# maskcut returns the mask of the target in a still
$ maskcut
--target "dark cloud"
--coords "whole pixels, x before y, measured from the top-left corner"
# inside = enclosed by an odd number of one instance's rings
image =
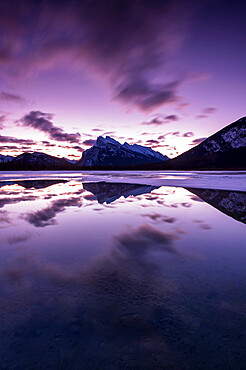
[[[199,197],[195,195],[191,195],[190,198],[191,199],[194,201],[200,202],[204,202],[204,200]]]
[[[204,114],[210,114],[214,113],[217,109],[214,107],[206,107],[208,108],[204,108],[203,111]]]
[[[9,151],[7,150],[18,151],[19,153],[20,148],[18,146],[8,145],[2,146],[4,145],[0,146],[0,150],[3,151],[7,151],[5,150]]]
[[[145,121],[141,123],[144,125],[160,125],[180,120],[178,116],[173,114],[172,115],[164,116],[166,115],[157,114],[159,115],[155,115],[155,117],[148,121]]]
[[[158,140],[165,140],[167,136],[169,136],[180,137],[180,133],[179,131],[175,131],[173,132],[167,132],[166,134],[162,135],[161,134],[158,138]]]
[[[183,134],[183,137],[190,137],[194,136],[194,133],[192,132],[187,132]]]
[[[8,238],[7,241],[8,244],[11,245],[19,243],[22,243],[28,240],[29,238],[30,240],[30,235],[28,234],[24,234],[26,235],[20,235],[18,236],[14,235]]]
[[[148,142],[146,143],[151,144],[159,144],[159,141],[152,139],[150,139],[146,141]]]
[[[22,124],[27,127],[31,127],[38,130],[43,132],[49,135],[50,139],[52,139],[58,141],[64,141],[72,143],[80,143],[80,135],[78,132],[74,134],[65,133],[60,127],[55,126],[51,120],[52,120],[53,116],[53,114],[41,112],[42,111],[31,111],[31,112],[25,115],[21,120]]]
[[[3,91],[1,92],[0,93],[0,101],[4,101],[8,103],[12,103],[25,104],[25,99],[19,95],[8,93],[4,91]]]
[[[27,195],[29,196],[12,197],[12,198],[8,196],[8,197],[0,199],[0,208],[2,208],[6,205],[11,204],[15,204],[24,201],[33,201],[37,199],[38,199],[38,197],[33,195]]]
[[[81,198],[79,197],[71,197],[73,198],[65,199],[60,199],[52,202],[51,206],[48,207],[36,212],[28,213],[24,215],[23,216],[24,219],[36,227],[45,227],[50,225],[54,225],[56,223],[56,219],[55,218],[58,213],[64,212],[67,207],[75,206],[79,208],[82,204]]]
[[[54,147],[57,145],[52,143],[51,143],[47,141],[42,141],[42,144],[46,146],[47,147]]]
[[[0,9],[0,21],[2,32],[5,36],[0,46],[0,64],[5,74],[15,77],[25,76],[58,67],[65,68],[87,68],[108,82],[111,87],[113,98],[146,111],[154,109],[162,105],[174,103],[180,100],[178,96],[178,89],[183,80],[180,76],[170,74],[167,68],[167,63],[183,43],[194,7],[191,0],[185,3],[180,0],[157,0],[153,1],[145,0],[134,1],[130,0],[119,1],[103,0],[82,1],[76,0],[64,0],[58,3],[48,0],[34,2],[32,0],[14,1],[2,3]],[[164,77],[157,85],[156,80],[157,73]]]
[[[169,115],[165,117],[167,120],[171,121],[175,121],[179,120],[179,117],[177,115],[171,114],[173,115]]]
[[[168,217],[161,214],[156,213],[152,213],[150,214],[143,214],[142,217],[146,217],[151,219],[152,221],[157,222],[161,221],[164,222],[169,223],[173,223],[177,220],[176,219],[175,217]]]
[[[197,115],[196,118],[201,119],[207,118],[207,115],[203,114],[199,114],[201,115]]]
[[[28,145],[33,145],[37,143],[32,140],[28,139],[20,139],[13,137],[0,135],[0,143],[12,143]]]
[[[134,80],[130,82],[124,87],[122,85],[119,92],[116,96],[116,99],[132,105],[137,107],[143,111],[147,112],[168,104],[177,102],[181,99],[177,95],[178,86],[179,87],[183,81],[181,80],[174,81],[170,83],[161,85],[155,85],[147,83],[143,80]]]
[[[147,224],[145,224],[134,230],[130,230],[116,236],[115,235],[115,239],[119,244],[119,245],[130,253],[134,254],[138,253],[142,253],[151,249],[156,248],[160,248],[165,251],[176,254],[178,253],[173,245],[173,241],[177,239],[176,235],[168,233],[161,231],[154,227]]]
[[[193,142],[189,145],[197,145],[204,141],[205,139],[206,141],[206,137],[201,137],[203,138],[198,138],[191,141]]]
[[[196,118],[201,119],[207,118],[209,115],[214,113],[217,109],[214,107],[206,107],[208,108],[204,108],[201,113],[202,114],[197,115]]]
[[[84,141],[81,143],[87,146],[93,146],[96,142],[96,140],[90,139]]]
[[[81,152],[85,151],[84,150],[82,147],[78,146],[73,146],[73,149],[75,149]]]

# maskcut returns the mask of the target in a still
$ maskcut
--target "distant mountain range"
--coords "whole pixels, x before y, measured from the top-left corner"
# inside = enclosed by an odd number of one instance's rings
[[[44,153],[34,152],[32,153],[24,153],[14,158],[10,161],[1,164],[1,169],[12,170],[50,170],[61,170],[70,169],[72,165],[65,159],[51,156]]]
[[[150,170],[210,170],[246,169],[246,117],[244,117],[231,124],[209,137],[200,144],[175,158],[171,159],[148,147],[141,146],[136,144],[132,145],[126,143],[122,144],[107,135],[106,138],[99,136],[96,142],[91,148],[84,151],[79,161],[73,161],[63,158],[58,158],[42,153],[37,152],[31,153],[24,153],[16,157],[0,155],[0,170],[89,170],[87,169],[100,170],[129,170],[133,169]]]
[[[3,163],[5,163],[13,160],[15,157],[7,155],[5,155],[7,156],[0,154],[0,164]]]

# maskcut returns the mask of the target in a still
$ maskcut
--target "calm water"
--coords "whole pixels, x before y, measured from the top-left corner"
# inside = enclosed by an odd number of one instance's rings
[[[56,179],[1,181],[0,189],[0,369],[246,369],[246,358],[246,192],[121,184],[99,183],[83,183],[77,179],[62,180]]]

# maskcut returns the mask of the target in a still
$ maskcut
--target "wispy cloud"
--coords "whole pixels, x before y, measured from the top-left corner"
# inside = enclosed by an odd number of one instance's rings
[[[206,141],[206,137],[201,137],[203,138],[198,138],[191,141],[193,142],[189,145],[197,145],[204,141],[205,139]]]
[[[91,146],[95,144],[96,140],[90,139],[88,139],[84,141],[83,140],[82,144],[87,146]]]
[[[3,101],[9,103],[15,103],[22,104],[22,105],[26,103],[26,100],[22,97],[19,95],[14,94],[3,91],[1,91],[0,94],[0,101]]]
[[[167,115],[158,114],[154,116],[155,117],[147,121],[142,122],[143,125],[161,125],[166,124],[172,122],[178,121],[179,119],[179,118],[176,114]]]
[[[31,111],[31,112],[27,114],[20,120],[23,125],[27,127],[31,127],[47,134],[48,134],[49,138],[58,141],[63,141],[71,143],[80,143],[81,137],[79,133],[78,132],[74,134],[67,133],[61,128],[57,126],[55,126],[51,120],[53,119],[53,114],[41,112],[42,111]]]
[[[191,15],[194,9],[191,5],[192,0],[185,3],[179,0],[169,1],[157,0],[153,3],[145,0],[135,1],[130,0],[120,1],[103,0],[85,1],[74,0],[74,1],[65,0],[59,3],[59,7],[52,0],[45,0],[40,3],[34,3],[30,0],[23,0],[20,5],[19,0],[14,0],[1,7],[0,23],[5,37],[0,49],[0,64],[5,74],[14,77],[20,77],[39,73],[46,70],[51,70],[58,66],[66,68],[81,68],[87,67],[94,75],[106,80],[111,89],[113,98],[128,105],[139,108],[144,111],[150,111],[164,105],[180,102],[178,91],[184,80],[179,74],[170,75],[166,64],[183,43],[188,31]],[[163,78],[156,84],[156,76],[159,72]]]

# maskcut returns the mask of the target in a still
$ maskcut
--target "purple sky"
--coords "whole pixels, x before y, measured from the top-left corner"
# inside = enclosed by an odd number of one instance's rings
[[[246,79],[246,24],[245,20],[246,6],[245,1],[206,1],[122,0],[46,1],[15,0],[0,3],[0,148],[0,153],[16,155],[24,151],[40,150],[50,154],[76,158],[80,157],[82,151],[92,145],[97,136],[108,134],[121,142],[125,141],[147,145],[171,157],[176,156],[228,124],[245,115]]]

